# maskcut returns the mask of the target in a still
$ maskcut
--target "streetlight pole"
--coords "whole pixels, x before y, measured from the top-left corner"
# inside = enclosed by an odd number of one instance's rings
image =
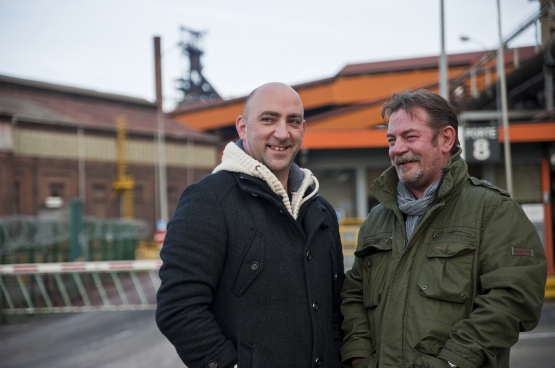
[[[440,95],[448,101],[449,101],[448,79],[447,72],[447,56],[445,52],[445,35],[444,12],[444,0],[440,0],[440,49],[441,49],[439,61],[439,82]]]
[[[498,33],[500,45],[498,51],[498,67],[497,67],[499,78],[501,97],[501,115],[504,133],[504,153],[507,189],[510,195],[513,196],[512,161],[511,158],[509,133],[508,116],[508,107],[506,81],[505,75],[504,54],[504,45],[501,28],[501,16],[500,1],[497,0],[498,20]]]

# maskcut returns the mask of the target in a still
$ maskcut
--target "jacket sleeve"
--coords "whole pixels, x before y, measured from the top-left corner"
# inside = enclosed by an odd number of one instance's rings
[[[163,262],[159,274],[162,283],[157,294],[156,322],[160,330],[175,347],[181,359],[189,368],[206,367],[213,360],[219,368],[232,367],[237,361],[237,351],[233,343],[225,338],[210,308],[225,260],[227,240],[225,220],[222,215],[217,198],[201,184],[195,184],[188,187],[182,194],[175,212],[168,225],[167,234],[160,254]]]
[[[546,260],[542,244],[536,230],[525,214],[519,204],[509,198],[502,198],[500,203],[493,208],[487,216],[490,220],[483,226],[479,257],[481,270],[478,291],[479,295],[474,299],[474,308],[469,317],[455,324],[450,335],[438,357],[449,361],[463,368],[475,368],[485,366],[496,366],[495,356],[494,352],[498,349],[509,348],[518,340],[519,332],[532,330],[538,322],[543,302],[546,277]],[[533,256],[521,255],[512,251],[513,247],[533,250]]]
[[[351,367],[350,362],[352,358],[359,357],[369,357],[372,353],[374,349],[371,342],[370,329],[366,308],[363,305],[363,284],[360,271],[362,259],[355,258],[352,269],[346,273],[341,295],[342,298],[341,311],[344,317],[342,326],[344,334],[343,345],[341,349],[341,359],[344,367]],[[367,223],[366,221],[361,227],[358,241],[360,247],[361,244],[361,238]]]
[[[343,317],[341,311],[341,290],[345,278],[344,267],[343,250],[339,230],[339,226],[335,212],[332,207],[333,218],[335,226],[334,231],[334,239],[335,253],[337,268],[337,276],[335,281],[333,303],[333,331],[334,343],[336,347],[337,353],[340,359],[341,348],[343,341],[343,336],[342,325]]]

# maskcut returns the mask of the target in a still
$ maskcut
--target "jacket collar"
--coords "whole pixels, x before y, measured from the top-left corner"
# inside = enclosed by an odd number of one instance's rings
[[[460,156],[463,150],[459,147],[455,153],[449,159],[447,166],[442,169],[442,176],[440,184],[436,192],[436,199],[443,200],[452,193],[466,181],[468,177],[468,167],[465,161]],[[397,185],[399,181],[395,167],[391,166],[372,184],[371,189],[377,200],[385,206],[389,208],[393,208],[397,207]]]
[[[280,198],[290,214],[296,219],[298,216],[301,205],[317,193],[319,185],[317,180],[313,175],[311,171],[307,169],[301,169],[294,162],[289,173],[288,182],[290,197],[277,177],[264,165],[246,153],[244,150],[242,139],[234,143],[229,143],[225,148],[221,164],[214,169],[213,173],[220,171],[228,171],[248,175],[262,180]],[[305,197],[307,190],[314,183],[316,188],[309,195]]]

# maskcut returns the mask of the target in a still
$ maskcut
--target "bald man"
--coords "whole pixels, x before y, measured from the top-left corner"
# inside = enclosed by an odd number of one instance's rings
[[[240,140],[225,147],[222,163],[211,174],[185,189],[170,223],[161,254],[163,262],[159,275],[162,281],[157,297],[156,321],[161,331],[175,347],[183,362],[190,368],[227,368],[340,367],[341,328],[340,293],[344,277],[342,250],[335,211],[318,193],[318,181],[309,170],[298,167],[293,161],[301,146],[306,128],[303,105],[297,93],[289,86],[279,83],[268,83],[254,90],[247,98],[243,113],[235,121]]]

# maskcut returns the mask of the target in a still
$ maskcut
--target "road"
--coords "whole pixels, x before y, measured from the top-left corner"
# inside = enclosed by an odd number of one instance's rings
[[[154,311],[119,311],[115,312],[96,312],[65,314],[26,316],[8,316],[8,324],[0,324],[0,368],[47,368],[103,367],[107,368],[178,367],[185,367],[172,346],[159,331],[154,320]]]
[[[555,367],[555,300],[550,300],[545,302],[542,309],[542,313],[539,324],[533,331],[525,333],[521,333],[520,338],[518,342],[511,351],[511,368],[526,368],[530,367],[539,368],[551,368]]]
[[[8,323],[0,323],[0,368],[24,367],[29,368],[103,367],[108,368],[184,367],[173,347],[159,331],[154,321],[154,311],[134,311],[130,312],[98,312],[33,316],[9,316]],[[511,350],[511,368],[553,368],[555,360],[555,301],[545,301],[540,322],[534,331],[521,334],[520,340]]]

